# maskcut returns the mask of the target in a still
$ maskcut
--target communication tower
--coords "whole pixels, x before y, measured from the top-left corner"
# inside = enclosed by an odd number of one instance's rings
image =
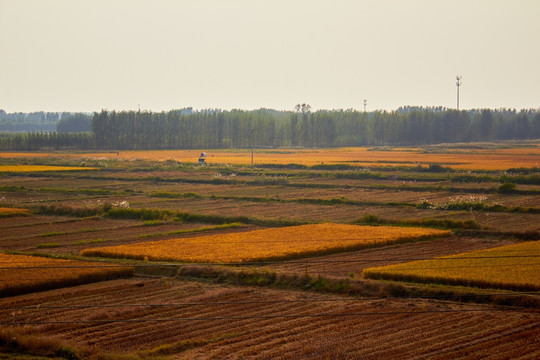
[[[457,96],[457,110],[459,110],[459,88],[461,84],[461,82],[462,76],[458,75],[459,76],[456,76]]]

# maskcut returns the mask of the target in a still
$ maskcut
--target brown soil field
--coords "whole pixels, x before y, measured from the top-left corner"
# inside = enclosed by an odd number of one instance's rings
[[[16,223],[11,222],[12,218],[0,218],[0,249],[18,251],[25,251],[50,254],[79,254],[81,250],[105,245],[110,246],[135,243],[147,240],[157,240],[200,235],[200,232],[180,234],[167,234],[168,232],[197,229],[205,227],[212,227],[207,224],[197,223],[166,223],[158,225],[144,226],[142,221],[136,220],[118,220],[94,218],[84,219],[64,218],[64,221],[54,217],[32,216],[23,218],[19,216]],[[233,231],[246,231],[252,227],[246,226],[246,229],[239,229],[207,230],[204,234],[225,233]],[[51,244],[55,245],[48,247],[40,248],[39,244]]]
[[[303,221],[319,221],[348,222],[357,220],[368,214],[375,215],[382,218],[401,221],[405,220],[431,218],[436,219],[475,220],[480,226],[499,231],[517,231],[538,230],[539,226],[537,222],[538,214],[505,213],[486,213],[474,211],[453,211],[422,209],[410,207],[362,206],[338,205],[301,204],[293,203],[261,203],[248,201],[200,199],[184,198],[186,199],[157,199],[148,207],[191,212],[202,214],[237,216],[251,216],[264,219],[291,219]],[[135,204],[134,207],[146,207],[146,205]]]
[[[536,359],[540,354],[537,344],[540,339],[540,313],[535,310],[506,310],[487,305],[466,305],[434,300],[362,299],[259,288],[239,288],[165,279],[125,279],[0,299],[0,319],[5,330],[10,323],[25,323],[24,332],[37,335],[53,337],[73,346],[91,348],[95,350],[129,353],[143,353],[156,356],[166,354],[168,359],[296,359],[300,358],[319,359],[389,359],[396,358],[435,359],[479,358],[492,359],[511,358]]]
[[[282,149],[278,152],[260,150],[255,153],[255,164],[289,164],[293,163],[306,165],[347,163],[366,166],[375,165],[393,166],[407,164],[411,165],[437,163],[457,169],[472,169],[503,170],[519,167],[538,167],[540,163],[540,148],[536,147],[532,148],[510,150],[506,149],[481,150],[471,149],[440,154],[425,153],[417,149],[396,149],[396,151],[380,151],[363,148],[348,148],[305,150]],[[14,158],[19,157],[43,157],[58,156],[97,159],[119,159],[128,160],[141,159],[162,161],[167,160],[196,163],[201,151],[206,151],[208,155],[207,162],[211,164],[238,164],[249,165],[251,161],[251,155],[249,151],[213,150],[209,152],[205,150],[157,150],[155,151],[122,151],[118,153],[72,154],[15,153],[0,153],[0,157]]]
[[[379,185],[402,186],[403,182],[377,181],[356,181],[338,182],[339,179],[328,180],[316,179],[318,183],[329,183],[335,185],[348,185],[342,188],[320,189],[299,188],[282,186],[218,185],[209,184],[163,183],[156,184],[149,182],[128,183],[119,181],[108,181],[84,179],[76,182],[75,188],[73,179],[60,179],[59,184],[53,179],[47,179],[37,183],[33,181],[27,182],[23,181],[18,183],[35,191],[5,193],[4,197],[5,201],[11,204],[20,206],[24,205],[29,206],[53,201],[72,202],[78,203],[88,207],[95,206],[98,200],[112,202],[125,200],[131,203],[138,203],[151,206],[151,203],[164,200],[159,198],[148,198],[152,193],[165,192],[175,194],[194,193],[202,196],[233,197],[257,197],[293,201],[297,199],[333,199],[342,198],[353,201],[376,202],[384,203],[389,202],[399,202],[417,204],[425,200],[436,206],[451,202],[456,196],[454,192],[433,190],[415,191],[404,189],[388,189],[362,188],[361,186]],[[540,208],[540,195],[525,195],[489,193],[472,195],[482,199],[485,204],[500,204],[507,207],[518,206]],[[89,195],[73,193],[50,192],[42,191],[43,188],[52,189],[95,189],[115,191],[123,194],[113,195]],[[493,188],[494,184],[458,184],[458,188]],[[145,194],[139,195],[121,193],[124,188],[132,188]],[[414,182],[408,186],[421,186],[425,184]],[[444,184],[441,186],[456,186],[456,184]],[[434,186],[428,182],[426,186]]]
[[[346,179],[360,172],[283,168],[250,170],[248,151],[208,151],[210,167],[159,161],[170,159],[195,163],[200,151],[156,151],[91,154],[0,154],[6,164],[75,165],[101,166],[101,170],[24,174],[0,173],[0,207],[31,208],[30,215],[0,218],[0,250],[43,254],[72,258],[85,249],[158,240],[247,231],[261,228],[261,224],[280,226],[295,220],[309,223],[328,222],[348,224],[370,214],[386,220],[473,220],[482,228],[503,233],[457,231],[450,237],[290,261],[264,266],[271,273],[305,275],[364,283],[361,273],[364,268],[403,262],[410,259],[437,257],[514,243],[540,233],[540,213],[445,210],[411,207],[425,200],[436,206],[473,194],[485,205],[498,204],[508,207],[540,208],[540,200],[537,169],[519,176],[496,169],[539,166],[540,147],[482,150],[437,148],[380,150],[354,149],[311,150],[260,150],[255,153],[255,163],[301,163],[307,165],[345,163],[352,165],[400,166],[375,170],[384,178]],[[14,331],[34,333],[40,340],[50,337],[77,346],[122,353],[120,357],[136,352],[145,358],[182,359],[328,359],[461,359],[539,358],[540,316],[537,309],[516,311],[487,305],[392,297],[357,300],[344,296],[319,294],[292,284],[288,291],[267,287],[220,285],[202,277],[192,282],[157,276],[115,280],[0,299],[0,332],[11,322],[30,322]],[[53,216],[51,211],[35,215],[38,205],[53,205],[74,215],[73,209],[105,209],[104,205],[125,201],[131,210],[152,209],[216,216],[212,219],[197,216],[183,223],[155,222],[150,226],[142,220],[119,220],[108,217]],[[457,169],[486,169],[494,171],[457,171],[448,173],[431,173],[413,168],[434,162]],[[234,216],[249,217],[254,225],[238,228],[208,230]],[[497,193],[502,175],[516,180],[516,192]],[[332,198],[359,201],[367,204],[325,204]],[[153,197],[158,192],[193,195],[179,198]],[[223,283],[239,282],[223,270]],[[462,182],[452,182],[454,175],[472,176]],[[213,166],[216,162],[228,161],[239,165]],[[167,233],[205,228],[204,232]],[[447,285],[443,291],[460,291]],[[377,282],[378,287],[395,285]]]
[[[43,257],[20,255],[16,255],[0,253],[0,297],[13,296],[31,292],[42,291],[55,288],[72,286],[80,284],[133,276],[133,268],[127,267],[118,267],[104,266],[107,264],[92,262],[83,262],[74,260],[54,259]]]
[[[459,253],[467,251],[490,248],[515,243],[516,240],[495,238],[451,236],[445,238],[408,243],[391,245],[383,248],[366,249],[352,252],[315,257],[301,261],[284,262],[265,266],[269,269],[279,272],[302,275],[308,272],[311,276],[338,277],[354,278],[360,277],[364,268],[408,262],[412,259],[418,259],[431,258]]]

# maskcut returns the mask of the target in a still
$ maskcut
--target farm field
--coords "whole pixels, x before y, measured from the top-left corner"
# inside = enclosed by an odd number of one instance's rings
[[[0,207],[0,217],[6,217],[13,216],[29,214],[27,209],[11,208]]]
[[[72,217],[28,216],[5,219],[0,218],[0,227],[4,230],[0,235],[1,248],[13,251],[61,255],[78,255],[82,250],[107,245],[115,245],[135,243],[148,239],[155,240],[181,236],[194,236],[202,230],[208,233],[216,232],[227,233],[227,229],[221,230],[215,226],[202,223],[170,223],[166,222],[146,223],[142,221],[93,218],[86,218],[76,219]],[[245,226],[241,228],[231,228],[231,231],[241,231],[250,226]]]
[[[540,155],[540,149],[539,145],[516,149],[469,149],[465,151],[458,150],[433,153],[429,153],[422,149],[412,148],[397,148],[393,151],[364,148],[349,148],[314,150],[258,150],[255,157],[256,164],[297,164],[311,166],[323,163],[330,164],[354,164],[362,166],[369,166],[380,165],[393,166],[406,164],[411,165],[437,163],[457,169],[471,169],[504,170],[517,167],[538,167],[540,163],[538,159]],[[111,159],[133,160],[138,159],[163,161],[170,160],[185,162],[196,162],[202,150],[158,150],[154,151],[128,151],[87,154],[78,154],[74,156],[98,160]],[[226,164],[247,165],[251,164],[251,153],[247,150],[213,150],[208,153],[208,164]],[[35,153],[4,153],[4,157],[18,157],[49,156]],[[61,154],[65,157],[72,157],[72,154]]]
[[[81,255],[103,257],[144,259],[165,261],[227,263],[269,261],[326,254],[387,245],[397,243],[417,241],[427,238],[442,237],[451,235],[451,231],[422,228],[405,228],[386,226],[364,226],[323,223],[325,224],[307,225],[257,230],[246,232],[194,237],[189,239],[176,239],[156,241],[150,241],[128,245],[96,248],[82,251]]]
[[[526,246],[540,239],[540,147],[534,142],[513,148],[496,144],[454,147],[304,150],[293,149],[255,150],[255,168],[250,167],[248,150],[208,150],[208,166],[195,165],[200,151],[148,151],[93,154],[43,153],[0,153],[0,165],[87,167],[85,171],[50,171],[0,172],[0,208],[23,211],[0,217],[0,252],[30,257],[34,261],[92,261],[79,254],[108,249],[137,249],[137,259],[109,258],[105,264],[133,267],[134,277],[0,297],[0,358],[17,353],[36,358],[70,358],[61,349],[63,345],[82,359],[235,359],[356,358],[377,359],[412,358],[418,359],[539,358],[537,344],[540,340],[540,292],[432,283],[413,283],[363,278],[363,270],[383,266],[406,266],[410,262],[511,246]],[[319,245],[322,233],[339,247],[367,237],[358,230],[350,238],[343,229],[376,229],[387,235],[393,228],[401,238],[408,232],[444,231],[445,236],[329,253],[319,248],[299,249],[300,244]],[[299,251],[292,259],[275,253],[288,241]],[[148,252],[142,258],[140,248],[165,249],[166,256],[155,262]],[[228,261],[273,259],[262,264],[226,265]],[[2,341],[6,336],[22,340],[11,348]],[[186,258],[187,248],[196,249],[200,257]],[[184,260],[222,263],[184,265]],[[270,245],[270,255],[261,255],[266,245]],[[248,238],[256,242],[253,247],[245,247]],[[53,272],[66,272],[52,265]],[[170,244],[182,244],[176,251]],[[27,279],[37,278],[35,270]]]
[[[0,165],[0,172],[32,172],[55,171],[66,171],[89,170],[94,170],[98,168],[76,167],[50,166],[30,165],[16,165],[12,166],[8,165]]]
[[[515,358],[534,359],[540,355],[537,345],[539,313],[535,311],[521,311],[494,309],[487,305],[463,304],[434,300],[374,299],[358,299],[333,295],[313,294],[294,291],[209,285],[197,282],[151,279],[127,279],[80,286],[76,289],[63,289],[11,298],[0,299],[0,316],[4,322],[25,322],[29,324],[23,329],[13,329],[34,336],[53,337],[62,343],[82,349],[102,349],[108,352],[154,357],[163,356],[169,359],[226,359],[249,358],[271,359],[280,358],[292,359],[363,358],[369,359],[414,358],[454,359],[459,358]],[[69,321],[86,321],[83,327]],[[16,311],[23,306],[26,311]]]
[[[364,269],[383,265],[400,264],[408,259],[427,258],[433,258],[447,255],[462,251],[483,249],[501,245],[515,243],[515,239],[504,239],[484,237],[474,237],[454,236],[449,238],[428,240],[417,242],[398,244],[381,247],[324,256],[324,261],[318,261],[318,258],[303,262],[289,261],[266,265],[269,269],[282,273],[301,275],[306,272],[323,276],[341,278],[354,276],[355,278],[361,276]]]
[[[540,263],[538,259],[540,255],[540,241],[535,241],[502,246],[489,249],[472,251],[450,256],[386,266],[365,269],[363,274],[365,278],[393,279],[409,281],[430,282],[447,284],[470,285],[481,287],[501,288],[506,289],[532,291],[540,290]]]
[[[123,267],[98,267],[104,264],[57,259],[51,259],[40,257],[4,254],[0,253],[0,297],[4,296],[17,295],[24,293],[74,285],[111,279],[132,276],[133,272],[133,268]]]

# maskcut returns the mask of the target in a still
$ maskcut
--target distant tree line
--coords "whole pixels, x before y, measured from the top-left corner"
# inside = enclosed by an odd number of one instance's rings
[[[31,132],[33,133],[0,134],[0,151],[13,150],[33,151],[40,150],[91,150],[96,149],[95,144],[95,137],[93,133],[89,132],[80,133],[42,132]]]
[[[92,115],[87,113],[53,112],[37,112],[25,113],[21,112],[13,113],[8,113],[0,109],[0,132],[17,132],[21,133],[26,132],[52,132],[56,131],[63,132],[79,132],[90,131],[90,126]]]
[[[212,109],[197,111],[183,109],[157,113],[144,111],[103,111],[93,114],[90,131],[82,133],[85,119],[73,113],[65,118],[66,125],[73,125],[76,132],[35,132],[24,134],[5,134],[0,137],[0,149],[28,150],[45,149],[184,149],[241,148],[304,147],[374,146],[391,145],[420,145],[440,143],[505,140],[516,139],[540,139],[540,111],[536,110],[490,109],[460,111],[442,108],[428,108],[404,107],[394,111],[361,112],[352,110],[312,111],[308,104],[299,104],[291,111],[278,111],[266,109],[251,111],[236,110],[226,111]]]

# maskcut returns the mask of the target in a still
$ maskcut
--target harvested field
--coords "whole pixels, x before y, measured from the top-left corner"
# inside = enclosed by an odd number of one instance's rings
[[[540,214],[502,213],[461,210],[451,210],[425,209],[413,207],[367,205],[363,206],[339,205],[325,205],[305,203],[255,202],[250,201],[215,199],[196,199],[192,198],[172,199],[165,199],[155,198],[148,207],[179,211],[181,210],[199,214],[203,214],[235,216],[248,216],[264,219],[274,219],[304,221],[313,221],[352,222],[370,214],[381,218],[398,221],[425,219],[451,219],[461,221],[475,220],[483,228],[500,231],[536,231],[540,228],[536,220]],[[132,206],[145,208],[145,205],[138,203]]]
[[[325,359],[348,358],[376,359],[405,358],[447,359],[460,357],[493,359],[510,358],[536,359],[540,354],[537,344],[540,337],[540,314],[536,311],[503,310],[486,305],[465,305],[439,301],[376,299],[362,299],[258,288],[218,287],[195,282],[183,282],[172,280],[129,279],[112,281],[9,298],[0,299],[0,319],[5,330],[8,323],[27,323],[24,332],[39,336],[52,336],[72,346],[102,351],[127,353],[151,356],[167,356],[172,359],[243,359],[252,357],[260,359],[295,358]],[[25,311],[17,311],[17,307],[24,307]]]
[[[128,267],[99,267],[99,263],[93,263],[69,260],[64,260],[30,256],[18,255],[10,255],[0,253],[0,296],[12,296],[35,291],[40,291],[54,288],[71,286],[91,282],[102,281],[108,279],[131,276],[133,273],[133,269]]]
[[[101,218],[75,218],[44,216],[29,216],[22,218],[0,219],[0,245],[0,249],[16,251],[26,251],[50,254],[78,254],[84,249],[106,245],[113,245],[136,243],[148,239],[152,240],[178,238],[180,231],[186,237],[200,234],[200,229],[208,229],[204,232],[214,233],[217,231],[225,233],[233,229],[212,230],[212,226],[200,223],[186,223],[158,222],[147,225],[141,220],[117,220]],[[54,246],[46,247],[39,247],[44,244],[54,244]]]
[[[513,244],[517,240],[496,238],[452,236],[447,238],[400,244],[391,245],[379,248],[366,249],[352,252],[322,256],[298,262],[284,262],[265,266],[271,270],[282,273],[302,275],[307,273],[313,276],[318,276],[342,278],[361,277],[363,269],[379,266],[402,263],[421,258],[426,259],[480,249],[486,249],[509,244]]]
[[[87,256],[192,262],[212,262],[229,263],[261,261],[294,258],[355,250],[361,248],[381,246],[396,243],[420,240],[426,238],[448,236],[452,233],[446,230],[441,230],[421,228],[408,228],[385,226],[362,226],[326,223],[322,224],[256,230],[248,232],[203,236],[186,239],[177,239],[147,242],[136,244],[97,248],[81,251],[82,255]]]
[[[55,171],[69,171],[92,170],[96,170],[99,168],[83,167],[79,167],[57,166],[52,166],[30,165],[0,165],[0,172],[32,172]]]
[[[540,291],[540,241],[534,241],[514,244],[482,250],[474,251],[427,260],[422,260],[393,265],[364,269],[363,274],[365,278],[434,283],[515,290],[534,291]]]
[[[487,150],[469,149],[465,151],[449,151],[445,153],[425,153],[420,149],[395,149],[398,151],[380,151],[364,148],[346,148],[311,150],[305,150],[291,149],[277,153],[273,151],[258,150],[255,155],[255,164],[299,164],[311,166],[321,164],[321,162],[328,164],[352,164],[360,166],[401,166],[405,164],[410,166],[425,165],[435,163],[457,169],[505,170],[510,168],[527,167],[537,167],[540,162],[540,148],[535,147],[510,151],[506,149],[493,149]],[[70,157],[75,156],[98,160],[112,159],[131,160],[139,159],[164,161],[171,160],[182,162],[195,163],[203,150],[156,150],[154,151],[122,151],[118,153],[72,154],[58,154],[58,156]],[[207,162],[211,164],[234,164],[249,165],[251,161],[251,153],[247,150],[213,150],[208,153]],[[45,155],[37,153],[2,153],[0,157],[39,157]]]
[[[4,164],[32,164],[36,166],[99,167],[100,171],[0,172],[0,207],[31,209],[29,215],[0,218],[0,250],[73,258],[86,250],[120,245],[151,244],[172,240],[201,249],[205,256],[244,258],[237,250],[249,251],[241,241],[224,241],[222,255],[211,246],[237,234],[261,230],[264,235],[250,255],[259,255],[265,244],[277,249],[296,234],[280,234],[288,229],[274,227],[295,224],[334,223],[340,226],[411,224],[455,229],[452,236],[325,254],[325,250],[314,250],[312,258],[280,260],[262,267],[193,265],[181,266],[179,278],[169,278],[179,269],[160,264],[142,262],[136,273],[154,277],[115,280],[0,298],[0,344],[2,337],[28,339],[31,344],[43,344],[50,340],[89,350],[88,360],[112,351],[112,358],[220,359],[235,358],[389,359],[520,358],[539,358],[540,320],[538,310],[498,309],[495,305],[461,304],[458,300],[531,306],[539,297],[501,290],[462,288],[438,284],[406,284],[361,278],[363,269],[492,248],[534,238],[540,231],[540,184],[537,166],[540,147],[530,141],[527,148],[483,150],[442,146],[418,149],[367,149],[255,150],[255,168],[249,168],[250,154],[247,150],[207,150],[209,166],[195,166],[200,151],[147,151],[100,154],[0,154]],[[436,298],[440,294],[457,302],[402,298],[418,294]],[[328,295],[327,291],[345,294],[360,293],[370,298],[359,300],[348,296]],[[282,166],[294,162],[316,167]],[[228,158],[236,164],[216,165]],[[348,239],[334,230],[334,239]],[[428,168],[429,163],[453,168]],[[7,352],[25,352],[23,346]],[[307,234],[319,235],[324,232],[313,230]],[[263,161],[273,165],[257,168]],[[34,279],[35,271],[24,278]]]

